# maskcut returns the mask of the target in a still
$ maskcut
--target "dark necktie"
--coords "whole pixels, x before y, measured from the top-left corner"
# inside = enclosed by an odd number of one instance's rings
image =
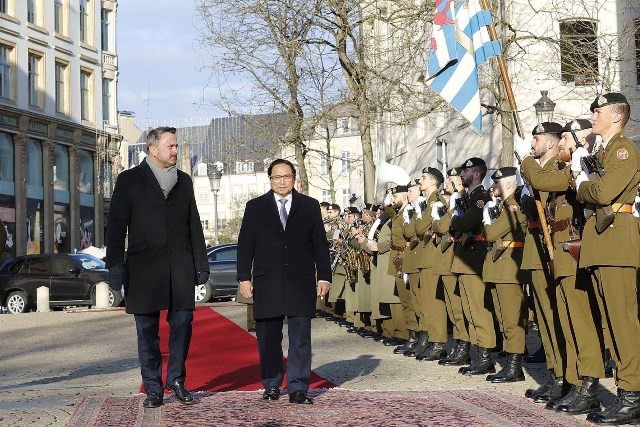
[[[286,228],[286,223],[288,218],[288,214],[285,207],[288,200],[284,198],[283,198],[279,200],[279,201],[281,205],[279,210],[280,218],[281,224],[282,222],[283,229]]]

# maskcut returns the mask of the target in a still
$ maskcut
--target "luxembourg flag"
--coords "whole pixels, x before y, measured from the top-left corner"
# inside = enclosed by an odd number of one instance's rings
[[[432,37],[430,43],[428,69],[428,85],[466,119],[470,122],[478,133],[482,133],[482,117],[479,93],[478,67],[491,57],[501,55],[501,47],[498,41],[491,40],[486,26],[492,23],[491,11],[482,9],[478,0],[436,0]]]

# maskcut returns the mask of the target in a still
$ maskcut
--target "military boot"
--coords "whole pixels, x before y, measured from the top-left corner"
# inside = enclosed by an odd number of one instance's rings
[[[524,381],[525,379],[524,373],[522,369],[522,354],[507,353],[505,365],[497,374],[487,376],[486,380],[495,383],[503,383]]]
[[[538,403],[542,403],[547,402],[544,409],[555,410],[557,405],[560,401],[564,402],[564,398],[569,394],[575,393],[575,389],[577,389],[577,387],[567,382],[561,377],[556,378],[556,383],[546,394],[538,396],[534,398],[534,402]]]
[[[446,352],[445,343],[432,343],[430,347],[423,352],[421,356],[416,356],[417,359],[421,361],[432,361],[439,360],[446,356]]]
[[[427,331],[419,331],[417,338],[417,343],[410,349],[404,352],[403,355],[409,357],[414,357],[425,350],[429,344],[429,339]]]
[[[598,394],[598,389],[599,379],[591,377],[582,377],[582,383],[572,395],[572,399],[564,399],[556,405],[556,410],[574,415],[601,411],[601,406]]]
[[[626,391],[618,388],[618,395],[613,404],[602,413],[589,413],[587,417],[588,421],[598,424],[605,425],[636,424],[640,424],[640,391]]]
[[[408,335],[409,335],[408,339],[404,344],[397,347],[393,350],[394,355],[395,354],[404,354],[404,352],[411,349],[417,344],[417,340],[418,340],[416,331],[412,330],[408,330]]]
[[[460,369],[460,373],[464,375],[470,376],[471,375],[478,375],[490,373],[495,373],[495,365],[491,354],[491,350],[483,347],[478,347],[476,358],[475,362],[468,367]]]
[[[452,353],[448,358],[440,360],[438,363],[444,366],[461,366],[470,363],[470,343],[465,341],[460,340],[457,344]]]
[[[522,358],[525,363],[542,363],[546,362],[546,358],[544,350],[542,346],[540,346],[537,351],[532,354],[528,354]]]
[[[555,384],[555,377],[552,371],[547,371],[548,374],[546,380],[536,389],[529,388],[525,392],[525,397],[532,399],[540,395],[547,393],[551,387]]]

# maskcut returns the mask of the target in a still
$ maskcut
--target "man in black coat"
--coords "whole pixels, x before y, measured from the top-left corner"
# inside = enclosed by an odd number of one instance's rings
[[[138,340],[138,350],[142,376],[147,398],[144,402],[144,407],[156,407],[162,404],[164,391],[161,374],[161,357],[158,332],[160,310],[168,309],[167,320],[170,326],[168,371],[166,388],[172,391],[180,401],[186,404],[193,403],[193,398],[184,385],[186,373],[185,364],[191,337],[194,304],[194,286],[208,281],[209,269],[202,227],[196,205],[191,177],[177,168],[177,141],[174,128],[161,127],[150,131],[147,137],[147,158],[138,166],[119,174],[111,201],[107,233],[107,252],[106,263],[110,270],[110,285],[118,290],[124,284],[126,299],[126,312],[135,315]],[[128,230],[128,248],[125,262],[125,238]]]
[[[283,379],[282,331],[284,318],[288,318],[289,348],[287,366],[287,389],[290,403],[313,404],[307,393],[311,371],[311,318],[315,315],[316,296],[324,296],[330,288],[331,275],[329,250],[318,201],[294,190],[295,170],[291,162],[278,158],[267,168],[272,190],[247,202],[238,241],[237,276],[241,293],[246,297],[253,296],[262,381],[265,388],[263,399],[276,401],[280,396],[280,389]]]

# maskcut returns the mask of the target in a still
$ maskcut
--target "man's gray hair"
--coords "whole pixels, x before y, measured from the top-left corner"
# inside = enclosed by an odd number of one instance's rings
[[[150,146],[156,145],[160,138],[162,134],[169,132],[169,133],[176,134],[176,128],[174,127],[161,126],[150,130],[147,135],[146,142],[146,149],[148,153]]]

